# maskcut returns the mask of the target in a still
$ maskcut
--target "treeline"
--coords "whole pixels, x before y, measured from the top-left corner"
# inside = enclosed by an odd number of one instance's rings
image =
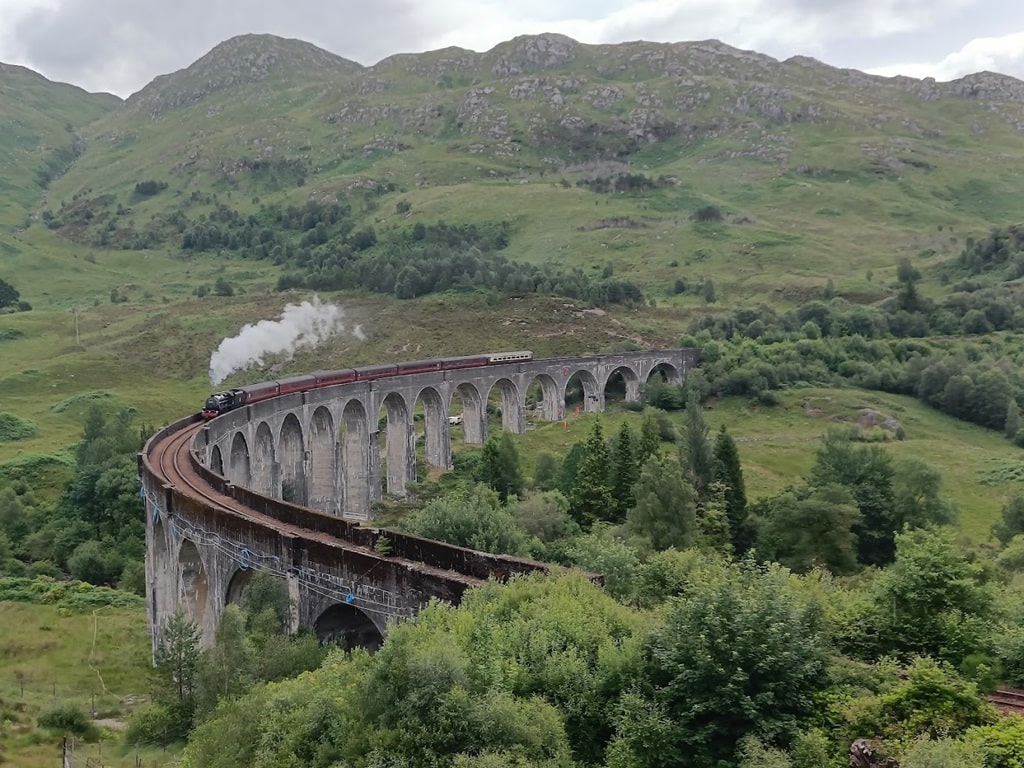
[[[655,178],[649,177],[644,174],[619,174],[614,176],[598,177],[591,179],[581,179],[576,182],[577,186],[588,189],[593,192],[606,194],[611,193],[635,193],[675,186],[675,180],[662,176]]]
[[[863,388],[915,396],[947,414],[994,429],[1005,429],[1011,438],[1019,431],[1019,406],[1024,394],[1024,378],[1021,374],[1024,349],[1013,335],[978,338],[966,334],[1024,329],[1024,311],[1017,305],[1023,296],[1017,288],[1006,287],[951,294],[940,303],[917,298],[913,268],[901,279],[899,295],[877,307],[855,306],[841,299],[810,302],[783,315],[765,306],[701,318],[692,325],[681,344],[703,349],[703,365],[696,378],[708,392],[762,397],[771,402],[770,392],[786,386],[851,384]]]
[[[970,275],[991,274],[1006,281],[1015,280],[1024,276],[1024,228],[1020,224],[1007,227],[994,229],[988,236],[977,240],[968,237],[965,248],[956,263]]]
[[[634,283],[607,275],[595,280],[580,269],[566,270],[511,260],[499,253],[509,245],[513,233],[508,222],[478,224],[420,223],[380,235],[372,227],[354,228],[349,206],[340,203],[324,204],[311,201],[301,208],[265,208],[256,216],[244,217],[221,203],[208,218],[182,228],[182,250],[203,251],[226,249],[248,258],[269,259],[289,269],[277,282],[278,291],[299,288],[318,290],[366,290],[408,299],[442,291],[496,291],[509,295],[541,294],[562,296],[593,304],[640,303],[645,297]]]

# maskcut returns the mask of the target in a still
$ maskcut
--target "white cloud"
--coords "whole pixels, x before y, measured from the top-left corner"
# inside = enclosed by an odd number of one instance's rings
[[[889,77],[903,75],[919,78],[931,77],[941,81],[953,80],[968,74],[989,70],[1024,79],[1024,31],[997,37],[976,38],[970,41],[959,50],[949,54],[937,62],[918,62],[884,66],[868,69],[871,73]]]

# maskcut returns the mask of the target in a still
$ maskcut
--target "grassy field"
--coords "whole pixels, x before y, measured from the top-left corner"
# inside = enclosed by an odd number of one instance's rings
[[[69,703],[92,715],[98,726],[99,738],[91,742],[75,739],[75,765],[85,765],[87,760],[113,768],[144,766],[172,765],[175,753],[152,747],[124,747],[120,732],[127,714],[149,696],[150,650],[143,602],[129,608],[104,607],[93,610],[78,610],[52,605],[0,601],[0,725],[0,764],[14,768],[36,768],[60,764],[62,734],[37,726],[40,714]]]

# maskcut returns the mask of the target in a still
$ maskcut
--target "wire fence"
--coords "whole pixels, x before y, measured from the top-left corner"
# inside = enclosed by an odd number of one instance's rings
[[[142,751],[140,747],[125,748],[119,741],[99,739],[95,742],[72,737],[64,737],[59,746],[59,762],[53,763],[64,768],[170,768],[180,762],[179,757],[165,750],[156,754],[151,750]]]

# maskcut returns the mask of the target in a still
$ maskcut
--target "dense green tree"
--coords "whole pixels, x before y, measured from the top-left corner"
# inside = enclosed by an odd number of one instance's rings
[[[503,431],[499,436],[490,436],[483,448],[477,479],[495,490],[503,503],[514,497],[520,497],[526,488],[522,472],[519,454],[511,434]]]
[[[167,620],[162,629],[154,658],[154,666],[157,684],[154,693],[154,702],[168,709],[170,716],[170,728],[165,737],[167,743],[183,738],[190,730],[195,707],[196,672],[200,654],[198,628],[183,612],[178,611]]]
[[[286,584],[282,579],[264,571],[257,571],[251,575],[240,597],[239,604],[244,616],[247,633],[258,647],[266,637],[286,633],[291,625],[295,608],[290,601]]]
[[[637,444],[636,456],[637,464],[641,469],[648,459],[658,453],[661,441],[658,423],[654,413],[649,409],[645,409],[640,431],[640,435]]]
[[[477,486],[470,490],[462,490],[428,502],[426,506],[403,521],[401,526],[411,533],[464,547],[501,554],[527,555],[529,543],[526,536],[516,523],[512,513],[501,504],[495,492],[482,486]]]
[[[256,668],[255,649],[246,632],[244,612],[237,606],[229,603],[224,609],[216,630],[214,644],[200,654],[195,675],[195,695],[197,715],[203,720],[212,713],[219,699],[241,695],[247,692],[256,680]]]
[[[560,468],[557,489],[567,498],[571,497],[572,492],[576,482],[578,469],[586,450],[585,442],[576,442],[572,446],[562,461]]]
[[[896,530],[901,530],[906,527],[915,528],[933,524],[938,525],[946,525],[954,523],[956,519],[956,509],[954,504],[940,495],[942,480],[941,473],[934,467],[915,456],[899,457],[894,463],[893,488],[893,517]]]
[[[1004,434],[1009,438],[1014,438],[1021,429],[1021,418],[1020,409],[1018,404],[1016,398],[1011,396],[1007,403],[1006,414],[1004,422]]]
[[[992,534],[1005,546],[1016,536],[1024,533],[1024,495],[1015,495],[1006,502],[1001,511],[1001,520],[993,527]]]
[[[587,571],[601,575],[605,591],[614,598],[625,603],[632,599],[634,592],[634,582],[640,561],[637,551],[615,535],[614,529],[603,523],[597,523],[589,532],[575,537],[565,546],[565,554],[570,564]]]
[[[554,491],[558,486],[560,464],[557,458],[552,454],[548,452],[542,452],[537,455],[535,464],[533,482],[535,488],[541,491]]]
[[[815,695],[827,687],[827,656],[818,606],[795,588],[792,576],[778,566],[764,570],[747,562],[694,586],[685,599],[672,601],[659,624],[651,633],[644,646],[640,691],[654,712],[645,719],[658,725],[653,734],[657,750],[650,750],[651,732],[642,727],[634,730],[620,717],[618,737],[621,752],[632,751],[633,766],[667,766],[684,754],[689,764],[711,766],[733,758],[738,741],[751,734],[771,741],[788,738],[815,708]]]
[[[511,511],[516,523],[527,535],[535,537],[542,542],[548,543],[564,539],[579,531],[578,527],[569,515],[569,502],[559,491],[550,491],[545,493],[529,492],[512,506]]]
[[[760,501],[757,507],[759,518],[757,537],[757,551],[759,556],[774,560],[798,572],[805,572],[816,566],[821,566],[836,574],[850,574],[857,570],[857,539],[853,531],[860,519],[860,514],[850,493],[843,486],[831,485],[800,494],[791,491]]]
[[[710,487],[715,478],[715,464],[713,447],[708,437],[709,431],[698,396],[692,391],[688,396],[685,409],[680,448],[681,463],[697,494],[699,502],[703,503],[707,498]]]
[[[97,540],[87,540],[77,546],[67,562],[69,572],[73,578],[97,585],[113,586],[116,582],[122,571],[124,564],[121,558]]]
[[[636,446],[637,438],[627,423],[623,422],[610,451],[610,470],[609,483],[614,506],[614,512],[610,522],[620,522],[624,520],[627,513],[634,505],[634,486],[638,480],[640,468],[636,456]]]
[[[895,554],[894,536],[897,529],[894,514],[893,468],[891,458],[884,448],[876,445],[855,445],[847,434],[838,430],[829,430],[816,454],[816,460],[810,475],[810,485],[819,488],[831,485],[844,486],[853,497],[862,517],[853,530],[857,537],[858,559],[864,565],[883,565],[892,561]]]
[[[20,293],[7,281],[0,279],[0,309],[15,306],[19,303]]]
[[[912,660],[900,682],[890,690],[861,702],[854,725],[858,732],[868,732],[894,745],[924,736],[933,738],[958,736],[964,734],[969,728],[990,723],[995,719],[995,711],[984,699],[974,683],[966,681],[948,667],[928,658],[918,658]]]
[[[870,636],[874,639],[874,656],[895,655],[903,656],[928,655],[957,665],[973,654],[991,652],[995,614],[995,589],[987,581],[984,567],[957,545],[951,531],[941,529],[916,529],[896,536],[896,560],[890,567],[879,573],[871,586],[871,606],[869,615],[853,619],[866,625]]]
[[[604,438],[600,419],[595,419],[590,434],[585,442],[576,473],[574,485],[569,496],[571,515],[584,530],[588,530],[595,521],[609,519],[613,508],[613,500],[608,478],[609,450]]]
[[[12,543],[19,544],[31,531],[31,523],[28,512],[13,487],[0,488],[0,531],[6,534]]]
[[[643,537],[655,551],[671,548],[683,549],[692,546],[697,540],[698,532],[696,514],[696,492],[687,480],[677,459],[667,456],[652,456],[645,464],[635,488],[636,503],[626,517],[626,529],[631,535]]]
[[[723,423],[716,437],[713,448],[714,463],[714,479],[722,484],[725,490],[725,510],[728,521],[731,541],[734,552],[740,556],[749,548],[750,534],[747,524],[747,502],[743,474],[738,449],[735,442]]]

